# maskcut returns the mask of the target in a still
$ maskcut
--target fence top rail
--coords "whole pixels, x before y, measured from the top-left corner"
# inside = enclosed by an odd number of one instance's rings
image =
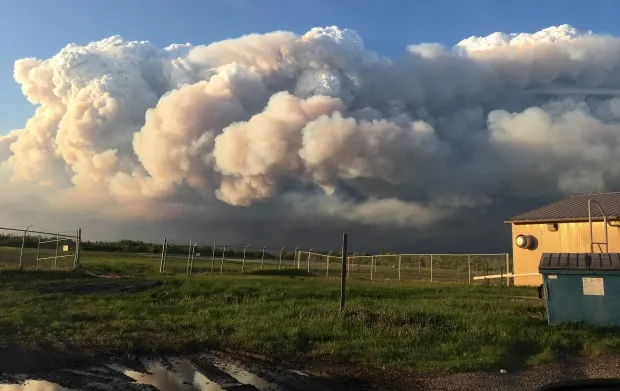
[[[24,228],[24,229],[5,227],[0,226],[0,230],[4,230],[18,232],[25,233],[23,232],[29,233],[33,233],[45,235],[57,236],[70,239],[76,239],[79,237],[76,235],[70,235],[58,233],[46,232],[28,229]]]
[[[505,256],[509,253],[488,253],[484,254],[462,253],[443,254],[435,253],[399,253],[397,254],[373,254],[375,255],[348,254],[348,256],[363,257],[384,257],[407,256]],[[323,256],[329,256],[329,254],[320,253],[302,250],[299,250],[299,252],[307,254]],[[333,251],[331,256],[335,256],[335,254],[339,254],[341,252]]]

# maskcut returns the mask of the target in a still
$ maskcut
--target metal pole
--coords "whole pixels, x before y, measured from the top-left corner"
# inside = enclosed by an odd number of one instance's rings
[[[58,254],[59,240],[59,236],[57,233],[56,238],[56,248],[54,262],[54,268],[57,268],[57,260]]]
[[[433,282],[433,256],[431,253],[430,258],[430,273],[431,271],[430,281]]]
[[[280,251],[279,258],[279,265],[278,269],[281,269],[282,261],[282,257],[283,251],[285,247],[286,246],[283,246]]]
[[[190,239],[189,244],[189,248],[187,262],[186,271],[186,275],[189,276],[190,274],[190,266],[192,247],[192,242]]]
[[[471,280],[472,282],[471,275],[471,255],[469,255],[467,256],[468,260],[468,281],[471,286]]]
[[[590,198],[588,201],[588,213],[589,221],[590,241],[590,249],[591,247],[590,253],[594,253],[593,230],[592,220],[591,205],[592,201]]]
[[[333,252],[329,251],[327,258],[326,265],[326,278],[330,277],[329,276],[329,268],[331,253]]]
[[[399,282],[401,279],[401,262],[402,254],[399,254],[398,259],[398,276]]]
[[[341,284],[340,307],[341,312],[345,309],[346,293],[346,287],[347,265],[347,233],[343,234],[342,253],[341,279]]]
[[[247,244],[244,248],[243,254],[242,267],[242,273],[244,272],[244,268],[246,257],[246,253],[247,247],[251,244]]]
[[[192,275],[193,271],[193,264],[195,253],[195,248],[198,242],[195,242],[192,248],[191,258],[190,269],[190,275]]]
[[[263,269],[264,259],[266,245],[264,245],[262,249],[261,262],[261,269]]]
[[[223,270],[223,266],[225,257],[226,247],[228,246],[224,246],[223,249],[222,257],[221,259],[220,274],[222,274]]]
[[[82,232],[81,228],[77,230],[77,235],[76,250],[75,248],[76,254],[76,260],[75,265],[76,263],[76,268],[80,267],[80,262],[81,250],[80,252],[81,245],[81,241],[82,235],[81,237]]]
[[[310,259],[311,253],[313,249],[311,248],[309,252],[308,251],[307,264],[307,272],[310,273]]]
[[[371,256],[370,274],[370,276],[371,282],[373,279],[373,271],[374,261],[375,257],[373,256]]]
[[[30,224],[24,231],[22,239],[21,249],[20,251],[19,264],[18,269],[21,270],[23,269],[23,256],[25,244],[25,241],[28,230],[31,226]]]
[[[210,274],[214,273],[213,272],[214,267],[214,263],[216,247],[216,241],[213,242],[212,255],[212,260]]]
[[[510,270],[510,262],[509,253],[506,253],[506,271],[507,277],[506,282],[506,286],[510,286],[510,276],[509,278]]]
[[[36,258],[36,267],[39,267],[40,249],[41,236],[39,234],[38,239],[37,253]]]
[[[164,270],[165,256],[165,252],[167,240],[167,238],[164,238],[162,246],[162,251],[160,263],[160,272],[161,274]]]
[[[295,247],[294,253],[293,268],[297,267],[298,270],[300,267],[300,260],[298,257],[298,250],[299,246]]]
[[[77,230],[77,235],[75,235],[75,256],[73,260],[73,267],[77,269],[80,265],[80,244],[82,241],[82,230],[81,228]],[[37,248],[37,253],[38,255],[39,251]],[[37,254],[37,258],[39,257]]]

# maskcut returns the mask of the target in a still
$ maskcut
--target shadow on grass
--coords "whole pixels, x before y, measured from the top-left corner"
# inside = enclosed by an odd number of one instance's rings
[[[96,278],[79,269],[67,270],[39,270],[25,269],[23,270],[4,270],[0,271],[0,283],[11,282],[20,282],[53,281],[72,279],[92,279]]]
[[[316,277],[318,274],[297,269],[265,269],[261,270],[257,270],[245,273],[249,275],[262,276],[282,276],[287,277],[285,276],[292,277]]]

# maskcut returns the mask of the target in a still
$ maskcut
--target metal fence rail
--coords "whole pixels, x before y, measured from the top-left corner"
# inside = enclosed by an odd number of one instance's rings
[[[511,272],[510,258],[508,253],[488,254],[397,254],[359,255],[355,253],[347,257],[348,278],[376,280],[415,280],[435,282],[458,282],[471,284],[475,282],[474,277],[490,274],[506,274],[504,283],[509,284],[511,278],[507,275]],[[320,253],[308,251],[298,251],[296,267],[313,274],[336,277],[340,275],[341,269],[341,255],[337,253]]]
[[[79,228],[74,235],[56,232],[49,232],[39,229],[33,229],[29,226],[25,228],[17,228],[0,226],[0,264],[5,268],[15,268],[19,269],[28,268],[74,268],[79,266],[80,256],[81,231]]]

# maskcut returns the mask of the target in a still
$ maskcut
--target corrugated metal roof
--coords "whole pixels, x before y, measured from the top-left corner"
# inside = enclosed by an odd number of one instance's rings
[[[612,192],[608,193],[587,194],[571,196],[510,218],[506,222],[514,223],[521,222],[546,222],[569,221],[579,221],[588,220],[588,200],[591,199],[599,203],[608,219],[618,219],[620,215],[620,192]],[[592,217],[597,220],[601,220],[603,216],[596,204],[592,204]]]
[[[616,253],[543,253],[539,265],[539,270],[620,270],[620,254]]]

